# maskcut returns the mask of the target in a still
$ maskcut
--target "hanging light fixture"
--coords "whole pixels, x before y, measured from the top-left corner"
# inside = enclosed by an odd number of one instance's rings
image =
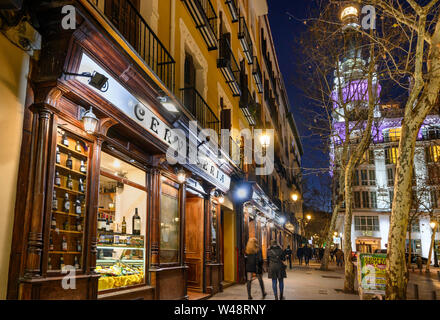
[[[268,135],[267,132],[263,133],[260,137],[260,142],[263,148],[267,148],[270,144],[271,139],[269,135]]]
[[[223,194],[221,194],[218,198],[219,203],[222,204],[225,202],[225,198]]]
[[[182,184],[186,182],[186,172],[182,169],[180,169],[177,174],[177,178],[179,182],[180,183]]]
[[[94,134],[96,130],[99,120],[93,112],[92,107],[90,107],[90,109],[84,113],[83,117],[82,115],[82,120],[84,124],[84,130],[89,134]]]

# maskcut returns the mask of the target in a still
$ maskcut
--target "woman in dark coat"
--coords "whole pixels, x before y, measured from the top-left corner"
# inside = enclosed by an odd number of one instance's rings
[[[286,260],[284,252],[278,244],[276,240],[271,240],[271,246],[268,250],[268,256],[269,268],[268,275],[271,280],[272,278],[272,284],[275,300],[278,300],[277,286],[277,282],[279,283],[280,295],[280,300],[284,300],[283,292],[284,290],[284,278],[287,278],[286,271],[286,265],[282,262]]]
[[[248,242],[246,247],[245,256],[245,260],[246,262],[245,267],[247,278],[247,286],[248,298],[249,300],[253,299],[251,295],[251,289],[252,277],[255,272],[258,279],[261,289],[262,295],[263,300],[267,294],[264,288],[264,284],[262,279],[263,267],[263,258],[261,249],[259,247],[257,239],[251,238]]]

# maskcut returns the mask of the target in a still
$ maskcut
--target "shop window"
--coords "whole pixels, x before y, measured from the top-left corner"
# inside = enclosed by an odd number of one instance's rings
[[[174,264],[179,263],[180,259],[179,250],[180,252],[180,224],[179,195],[177,187],[171,182],[169,180],[163,179],[162,184],[162,191],[160,201],[160,264]]]
[[[147,205],[146,176],[145,172],[125,162],[106,153],[101,153],[101,173],[100,177],[98,219],[97,223],[98,237],[96,271],[102,275],[99,281],[99,290],[117,289],[145,283],[145,239],[147,224]]]
[[[414,239],[412,240],[411,241],[411,248],[412,254],[414,254],[421,255],[422,253],[421,240],[419,239]],[[410,240],[406,239],[406,250],[408,253],[409,245],[409,241]]]

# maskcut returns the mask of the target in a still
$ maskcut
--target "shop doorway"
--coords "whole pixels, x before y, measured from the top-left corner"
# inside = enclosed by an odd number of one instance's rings
[[[203,269],[204,225],[204,199],[191,193],[187,193],[186,198],[186,208],[185,231],[185,263],[188,267],[187,274],[187,287],[189,291],[203,293]]]
[[[358,238],[356,241],[356,251],[362,253],[374,253],[376,250],[381,249],[381,239],[371,238]]]
[[[236,218],[235,213],[231,210],[222,207],[222,217],[223,221],[222,225],[223,243],[222,250],[223,248],[223,262],[224,266],[223,279],[226,284],[232,283],[236,283],[236,263],[237,259],[236,250]]]

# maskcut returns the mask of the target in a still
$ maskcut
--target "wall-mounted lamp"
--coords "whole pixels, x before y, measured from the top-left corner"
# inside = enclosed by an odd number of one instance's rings
[[[186,176],[186,172],[182,169],[180,169],[177,173],[177,178],[179,182],[180,183],[182,184],[186,182],[187,177]]]
[[[225,202],[225,198],[223,194],[221,194],[218,198],[219,203],[222,204]]]
[[[106,76],[95,71],[94,70],[93,74],[86,72],[79,74],[77,73],[63,72],[64,75],[67,75],[81,77],[86,77],[90,78],[89,83],[91,86],[101,91],[101,92],[105,92],[108,91],[109,86],[108,79]]]
[[[435,221],[431,221],[433,222],[430,222],[430,227],[434,230],[435,229],[437,225]]]
[[[267,133],[263,133],[260,137],[260,142],[263,148],[266,149],[270,144],[271,139],[269,135]]]
[[[165,109],[170,112],[176,113],[180,111],[176,108],[176,107],[174,103],[170,102],[169,98],[165,96],[160,96],[162,97],[158,97],[159,102],[160,102]]]
[[[307,215],[306,218],[309,222],[312,218],[311,215]]]
[[[84,110],[86,109],[81,109],[85,111],[84,112],[82,116],[80,116],[80,118],[83,122],[84,126],[84,130],[89,134],[94,134],[96,130],[99,120],[93,112],[92,107],[89,107],[91,108],[87,111]]]
[[[297,193],[293,193],[291,197],[294,202],[298,201],[299,197]]]

